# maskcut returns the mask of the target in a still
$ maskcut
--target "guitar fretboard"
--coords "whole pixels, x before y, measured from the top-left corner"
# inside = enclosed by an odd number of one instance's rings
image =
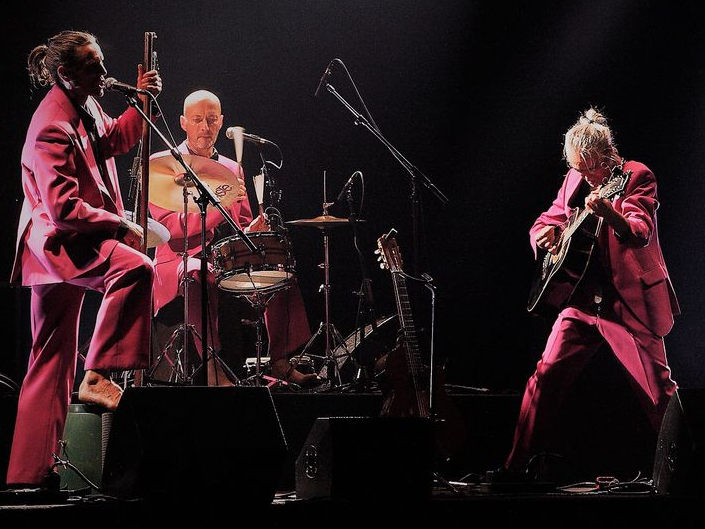
[[[414,386],[419,413],[421,417],[426,417],[430,416],[430,412],[427,400],[423,396],[419,382],[422,375],[422,369],[423,365],[421,359],[418,342],[406,285],[406,281],[401,271],[393,272],[392,276],[400,325],[404,335],[405,351],[407,363]]]

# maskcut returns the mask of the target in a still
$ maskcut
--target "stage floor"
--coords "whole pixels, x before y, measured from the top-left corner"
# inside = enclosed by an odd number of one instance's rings
[[[277,498],[266,508],[238,503],[237,498],[214,505],[189,502],[189,491],[184,491],[183,499],[172,504],[90,498],[74,498],[54,504],[47,497],[45,503],[13,505],[0,505],[0,522],[5,528],[10,523],[45,522],[54,527],[71,526],[81,520],[89,520],[104,528],[121,527],[179,527],[196,523],[202,526],[214,525],[217,518],[224,517],[224,523],[236,524],[256,517],[259,522],[273,527],[347,525],[354,524],[360,527],[377,525],[381,523],[413,523],[414,527],[454,524],[506,527],[529,523],[548,528],[587,527],[638,527],[679,528],[702,527],[701,498],[632,493],[584,493],[578,494],[556,493],[483,493],[467,490],[457,497],[443,490],[435,490],[430,499],[422,501],[402,498],[393,500],[383,497],[372,499],[339,499],[297,500],[293,497]],[[7,492],[1,492],[0,503],[10,503]]]
[[[212,520],[216,513],[230,518],[234,523],[254,514],[263,522],[280,525],[361,523],[410,521],[417,527],[421,524],[484,522],[504,525],[536,521],[543,527],[612,526],[643,524],[647,527],[695,527],[702,498],[661,495],[646,491],[570,493],[556,491],[528,493],[518,489],[500,492],[476,484],[486,470],[499,468],[508,453],[521,398],[517,393],[499,394],[472,392],[451,394],[452,400],[464,419],[467,434],[461,451],[457,456],[436,466],[440,476],[451,481],[465,481],[468,485],[456,485],[458,491],[454,493],[443,487],[435,487],[430,497],[422,499],[406,495],[403,482],[391,482],[389,494],[336,497],[311,500],[296,499],[295,463],[318,417],[375,417],[379,412],[383,397],[378,393],[297,393],[273,391],[271,395],[288,448],[276,488],[277,493],[271,505],[257,506],[229,496],[227,490],[217,490],[222,498],[207,506],[194,492],[209,491],[210,483],[195,483],[165,501],[125,500],[87,495],[44,495],[36,493],[15,494],[9,491],[0,491],[0,525],[13,521],[47,521],[56,527],[98,515],[102,527],[154,527],[155,520],[177,526],[188,520]],[[628,466],[614,466],[614,462],[651,461],[653,451],[647,438],[639,444],[633,440],[642,438],[638,421],[626,423],[623,432],[611,431],[612,437],[598,430],[590,417],[582,417],[593,432],[581,445],[593,461],[604,462],[598,474],[588,474],[592,480],[599,475],[613,475],[623,482],[636,477]],[[651,478],[647,464],[642,466],[641,478]],[[642,457],[627,461],[624,454],[630,451]],[[268,455],[254,453],[250,456],[256,460]]]

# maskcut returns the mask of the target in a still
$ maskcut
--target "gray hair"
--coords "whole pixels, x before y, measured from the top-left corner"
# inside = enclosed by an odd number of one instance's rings
[[[620,159],[612,132],[607,122],[606,116],[593,107],[591,107],[582,113],[575,124],[566,132],[564,140],[563,156],[568,163],[575,153],[583,162],[592,155],[606,158],[612,162],[619,163]]]

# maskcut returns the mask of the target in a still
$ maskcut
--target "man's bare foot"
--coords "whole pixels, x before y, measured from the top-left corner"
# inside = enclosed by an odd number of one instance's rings
[[[79,388],[78,397],[81,402],[89,404],[97,404],[111,411],[115,411],[117,407],[123,392],[119,386],[97,371],[87,370]]]
[[[315,374],[305,374],[299,371],[285,358],[281,358],[272,362],[271,372],[272,376],[300,386],[304,388],[310,388],[318,385],[323,381]]]

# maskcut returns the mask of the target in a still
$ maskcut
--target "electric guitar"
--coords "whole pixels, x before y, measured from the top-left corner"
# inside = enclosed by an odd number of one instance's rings
[[[564,224],[557,245],[556,253],[547,252],[541,261],[530,291],[527,308],[528,312],[538,312],[543,309],[560,309],[568,302],[587,269],[603,219],[584,209],[577,208]],[[599,198],[608,199],[615,197],[623,192],[631,175],[631,171],[623,171],[622,165],[614,167],[608,181],[599,191]]]

